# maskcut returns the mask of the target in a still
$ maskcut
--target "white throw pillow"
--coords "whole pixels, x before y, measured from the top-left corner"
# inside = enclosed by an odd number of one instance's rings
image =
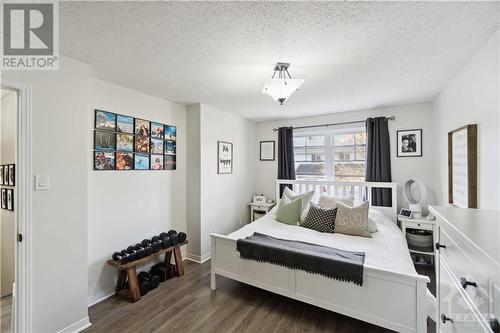
[[[369,217],[368,220],[368,229],[370,233],[374,233],[378,231],[378,229],[377,225],[375,221]]]
[[[308,208],[311,201],[314,195],[314,191],[307,192],[303,193],[300,194],[296,193],[287,187],[285,187],[285,189],[283,193],[283,196],[285,196],[292,201],[296,200],[300,197],[302,197],[302,212]]]
[[[321,194],[318,204],[322,207],[325,208],[329,208],[333,209],[338,207],[338,202],[341,202],[345,204],[345,205],[352,206],[354,205],[354,198],[352,197],[343,197],[339,198],[331,196],[325,194]]]

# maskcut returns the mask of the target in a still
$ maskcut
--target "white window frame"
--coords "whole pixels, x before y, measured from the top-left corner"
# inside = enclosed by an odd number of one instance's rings
[[[325,136],[324,157],[325,171],[324,180],[335,180],[334,167],[334,151],[335,147],[333,141],[334,135],[350,133],[354,133],[367,130],[363,127],[352,127],[350,128],[327,129],[315,130],[311,131],[311,130],[304,131],[300,130],[294,130],[294,138],[299,137],[321,136]],[[297,174],[296,179],[310,179],[314,177],[314,175],[304,177]],[[356,145],[346,145],[345,147],[349,147],[351,146],[356,147]],[[318,175],[317,179],[322,179],[322,177]],[[365,157],[365,169],[366,167],[366,155]],[[295,158],[295,152],[294,155]]]

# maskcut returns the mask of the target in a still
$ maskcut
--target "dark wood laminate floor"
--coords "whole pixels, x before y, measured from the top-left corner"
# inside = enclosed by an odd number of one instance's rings
[[[1,298],[0,299],[0,332],[2,333],[6,333],[11,332],[11,324],[12,302],[12,296],[6,296]]]
[[[217,278],[217,292],[210,291],[210,261],[201,264],[185,261],[185,276],[169,280],[134,304],[127,301],[124,297],[114,296],[89,308],[90,319],[93,325],[85,331],[86,333],[97,332],[174,332],[178,333],[189,332],[259,332],[344,332],[355,333],[359,332],[374,333],[391,332],[385,329],[323,309],[284,297],[247,285],[221,277]]]

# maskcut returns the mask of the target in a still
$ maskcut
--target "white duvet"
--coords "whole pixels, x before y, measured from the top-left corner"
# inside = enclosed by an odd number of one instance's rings
[[[365,252],[365,268],[371,268],[403,274],[408,275],[418,275],[415,269],[408,251],[407,244],[399,228],[388,218],[380,212],[370,208],[369,217],[376,222],[378,228],[378,232],[373,233],[371,238],[347,235],[336,233],[332,234],[319,232],[299,226],[288,225],[275,220],[276,207],[263,217],[231,233],[227,237],[234,239],[244,238],[257,232],[281,239],[294,240],[332,247],[344,250]]]

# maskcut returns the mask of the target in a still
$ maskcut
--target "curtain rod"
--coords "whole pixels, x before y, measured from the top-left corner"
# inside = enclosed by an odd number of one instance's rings
[[[352,124],[359,123],[364,123],[367,121],[365,120],[361,120],[359,121],[340,122],[338,123],[331,123],[319,125],[300,126],[296,127],[290,127],[288,128],[297,129],[313,128],[318,127],[326,127],[340,125]],[[392,117],[387,117],[384,119],[388,120],[392,120],[392,121],[396,119],[395,116],[390,116]],[[273,131],[277,131],[280,129],[278,128],[273,128]]]

